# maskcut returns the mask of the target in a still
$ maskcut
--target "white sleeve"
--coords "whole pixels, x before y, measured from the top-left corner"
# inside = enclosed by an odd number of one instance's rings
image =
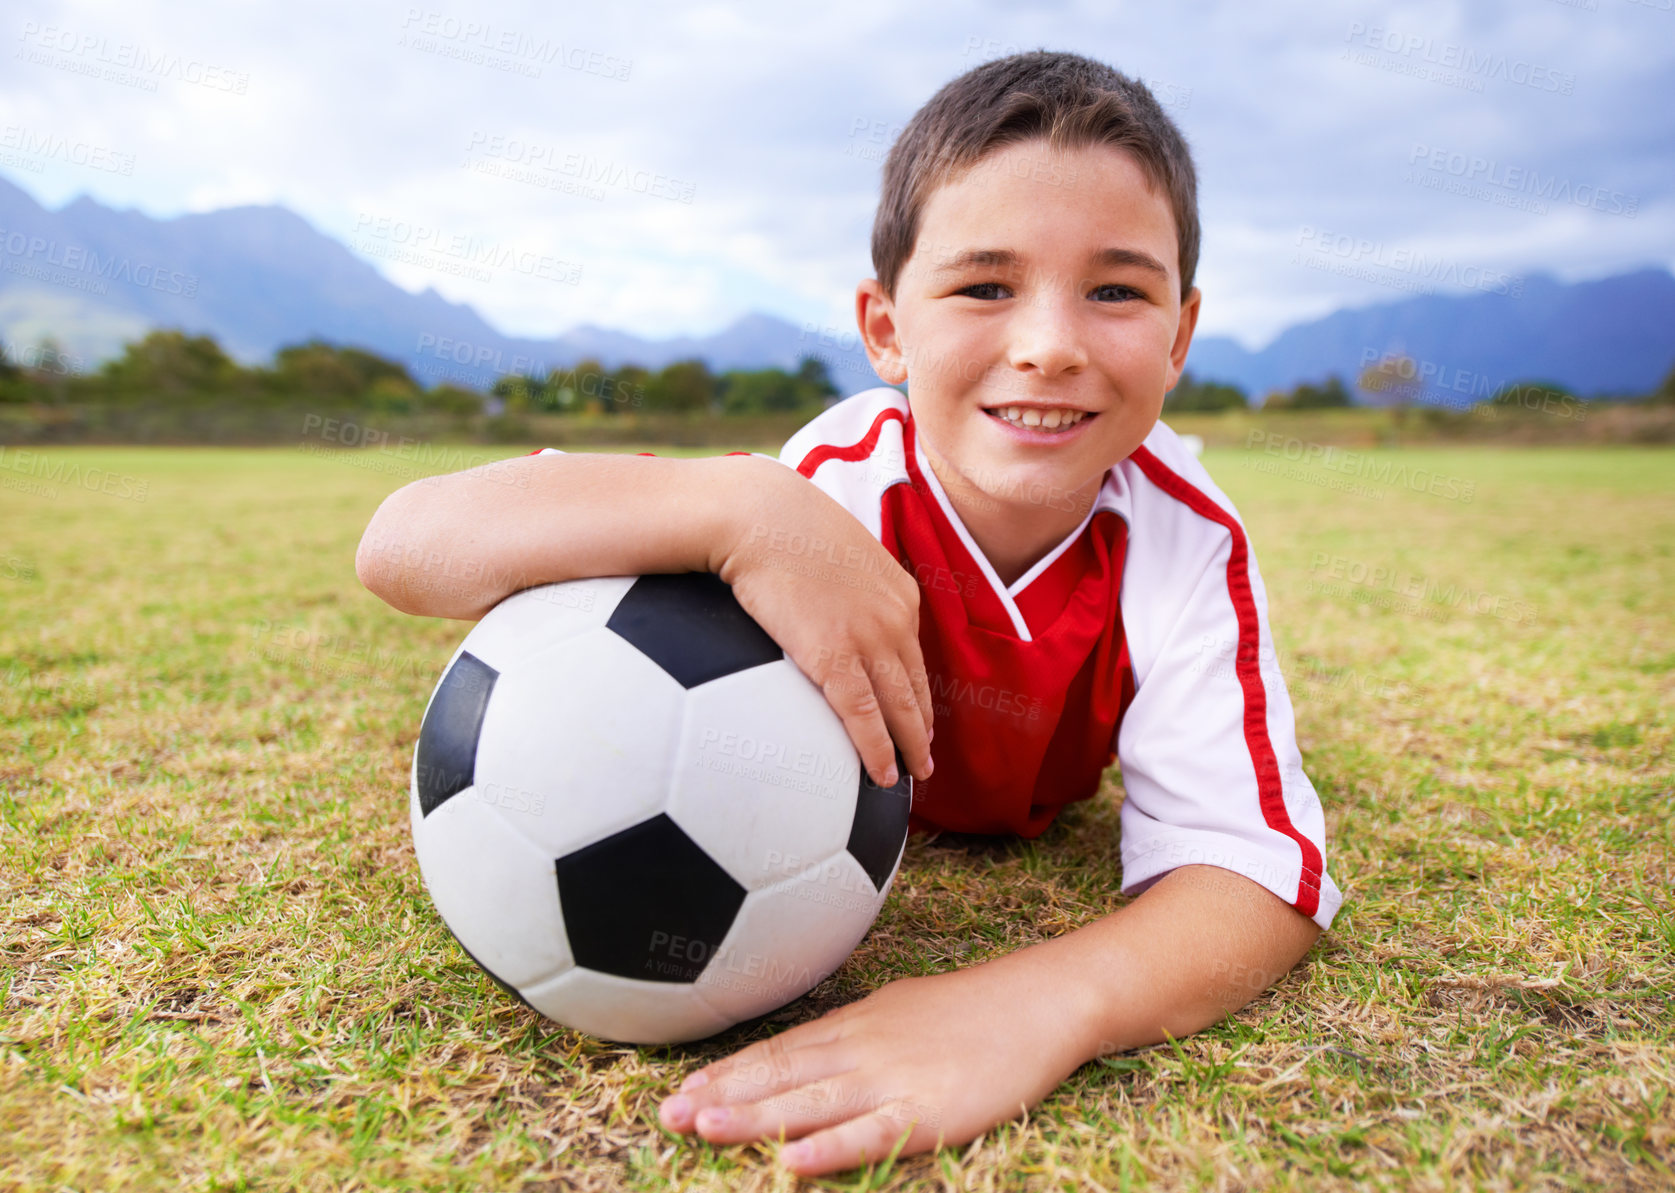
[[[743,453],[754,457],[771,460],[777,463],[785,463],[777,456],[760,452]],[[565,454],[561,449],[548,447],[528,453],[530,455]]]
[[[1245,875],[1327,929],[1343,899],[1325,868],[1325,814],[1302,765],[1291,704],[1270,637],[1266,591],[1237,515],[1200,466],[1183,452],[1169,461],[1178,474],[1165,483],[1184,485],[1197,508],[1139,478],[1124,577],[1124,625],[1135,670],[1136,693],[1120,724],[1117,747],[1126,796],[1120,812],[1124,893],[1137,894],[1175,866],[1206,863]]]

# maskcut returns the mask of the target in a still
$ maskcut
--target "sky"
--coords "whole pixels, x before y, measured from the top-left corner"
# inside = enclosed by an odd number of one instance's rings
[[[1398,300],[1424,286],[1446,294],[1497,290],[1538,271],[1577,281],[1650,265],[1675,268],[1675,0],[1458,0],[1372,5],[1283,0],[1212,2],[930,3],[529,3],[140,0],[52,4],[12,0],[1,20],[0,173],[54,208],[82,195],[161,218],[243,204],[282,204],[365,257],[399,285],[470,303],[505,333],[548,337],[585,322],[652,336],[713,333],[752,309],[849,332],[856,281],[872,275],[868,242],[884,154],[911,114],[943,84],[992,57],[1041,48],[1085,53],[1146,81],[1185,134],[1197,162],[1203,225],[1201,334],[1227,334],[1256,349],[1286,327],[1343,307]],[[468,239],[540,255],[550,267],[485,281],[451,272],[447,247]]]

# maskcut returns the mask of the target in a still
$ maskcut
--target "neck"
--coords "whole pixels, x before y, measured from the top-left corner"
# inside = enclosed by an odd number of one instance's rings
[[[1052,501],[1003,500],[984,492],[938,456],[927,443],[925,455],[957,515],[1003,584],[1009,587],[1078,527],[1096,500],[1104,481],[1104,473],[1070,493],[1056,493]]]

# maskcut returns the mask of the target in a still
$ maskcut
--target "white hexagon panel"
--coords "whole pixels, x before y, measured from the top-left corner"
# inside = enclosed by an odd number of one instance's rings
[[[675,753],[668,814],[745,888],[755,890],[779,881],[784,857],[823,858],[844,847],[853,822],[862,766],[843,724],[822,693],[789,659],[782,659],[701,684],[687,693],[679,740]]]
[[[549,646],[605,625],[621,597],[633,584],[634,577],[597,577],[536,586],[516,592],[503,600],[469,632],[461,647],[501,673]]]
[[[552,981],[522,991],[522,997],[535,1009],[570,1026],[602,1038],[633,1043],[672,1043],[703,1038],[724,1030],[732,1022],[697,996],[689,984],[668,984],[636,980],[576,967]]]
[[[547,648],[501,674],[489,701],[476,751],[474,783],[487,797],[518,808],[516,822],[552,859],[661,811],[667,799],[671,750],[680,722],[684,691],[650,660],[626,646],[611,632],[601,627]]]
[[[443,920],[475,961],[501,983],[514,988],[546,980],[572,967],[551,856],[505,819],[499,809],[476,798],[474,789],[468,787],[425,814],[413,800],[412,823],[416,854],[424,881]]]
[[[734,1022],[767,1013],[801,995],[838,968],[862,940],[883,904],[884,896],[858,861],[844,849],[770,886],[747,895],[726,938],[694,985],[706,1001]]]

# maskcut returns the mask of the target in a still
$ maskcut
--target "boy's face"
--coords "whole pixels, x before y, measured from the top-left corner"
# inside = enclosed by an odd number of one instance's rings
[[[934,191],[923,208],[917,241],[890,301],[874,278],[859,284],[856,313],[875,369],[888,383],[908,382],[913,416],[926,452],[992,498],[1015,506],[1056,500],[1062,510],[1071,494],[1079,518],[1108,468],[1127,457],[1151,430],[1183,368],[1199,305],[1198,291],[1181,301],[1176,226],[1164,191],[1153,189],[1129,153],[1106,145],[1055,153],[1039,138],[995,150],[962,176]],[[1010,406],[1037,413],[1045,423],[1083,415],[1069,430],[1010,425],[999,416]]]

